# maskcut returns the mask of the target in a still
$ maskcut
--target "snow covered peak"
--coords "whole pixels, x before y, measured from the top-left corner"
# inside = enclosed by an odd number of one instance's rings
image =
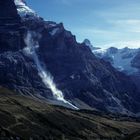
[[[113,66],[120,71],[122,71],[128,74],[130,74],[137,73],[138,71],[138,69],[132,66],[132,62],[135,57],[139,51],[139,49],[131,49],[127,47],[120,49],[118,49],[114,47],[111,47],[107,49],[103,49],[93,50],[93,52],[96,56],[105,60],[105,61],[109,61],[112,65]]]
[[[25,5],[25,1],[23,0],[15,0],[15,4],[18,5]]]
[[[96,47],[94,47],[90,41],[91,40],[86,39],[82,42],[92,50],[97,50],[102,48]]]
[[[21,17],[24,17],[28,15],[29,16],[34,16],[38,15],[34,12],[36,11],[34,11],[27,6],[25,0],[14,0],[15,4],[17,7],[18,12]]]

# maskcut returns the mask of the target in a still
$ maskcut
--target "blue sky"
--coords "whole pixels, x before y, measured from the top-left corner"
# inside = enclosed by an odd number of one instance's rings
[[[136,47],[140,47],[140,0],[33,0],[26,0],[29,6],[33,9],[41,16],[45,19],[57,22],[63,22],[66,29],[70,30],[72,33],[76,35],[77,41],[81,42],[86,38],[87,38],[92,42],[93,46],[98,47],[108,47],[113,46],[120,47],[124,47],[126,46],[135,48]]]

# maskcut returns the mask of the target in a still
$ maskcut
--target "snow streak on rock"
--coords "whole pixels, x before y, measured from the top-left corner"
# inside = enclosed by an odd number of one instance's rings
[[[73,105],[69,102],[64,99],[64,95],[63,95],[62,91],[59,90],[56,86],[53,80],[53,78],[51,74],[43,68],[36,52],[36,49],[39,48],[39,45],[37,41],[34,41],[33,36],[34,33],[33,33],[29,31],[28,31],[27,35],[25,39],[25,42],[27,46],[24,50],[26,53],[28,55],[32,57],[37,67],[38,73],[46,87],[47,87],[52,91],[53,95],[53,96],[56,100],[60,101],[74,109],[78,109],[77,107]]]

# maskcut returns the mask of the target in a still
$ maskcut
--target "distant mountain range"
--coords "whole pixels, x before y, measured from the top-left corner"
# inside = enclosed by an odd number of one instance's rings
[[[110,62],[114,67],[120,71],[127,73],[129,75],[137,73],[139,73],[139,69],[136,63],[138,63],[137,60],[138,62],[137,58],[140,52],[140,49],[131,49],[126,47],[121,49],[118,49],[114,47],[111,47],[107,49],[99,49],[93,50],[93,52],[96,56],[105,60],[106,61]]]
[[[140,49],[134,49],[126,47],[121,49],[115,48],[116,47],[111,47],[107,49],[102,49],[98,48],[93,50],[93,52],[97,57],[106,61],[106,62],[110,62],[113,67],[117,69],[117,70],[122,72],[130,76],[136,84],[139,89],[140,85],[140,60],[139,62],[140,58]]]

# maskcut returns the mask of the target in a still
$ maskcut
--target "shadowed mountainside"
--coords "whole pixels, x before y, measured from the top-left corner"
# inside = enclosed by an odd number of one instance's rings
[[[139,92],[134,84],[130,78],[124,74],[117,71],[108,63],[95,57],[90,48],[84,43],[78,43],[75,36],[69,31],[65,29],[62,23],[58,24],[54,22],[46,21],[35,14],[27,14],[29,10],[25,4],[23,4],[21,9],[14,5],[14,1],[7,0],[0,3],[4,6],[8,7],[9,11],[6,15],[6,9],[2,8],[0,11],[1,12],[0,18],[2,22],[0,27],[0,85],[14,90],[21,94],[34,96],[42,99],[43,98],[51,100],[51,102],[56,102],[56,99],[54,97],[54,93],[58,94],[58,92],[54,92],[54,87],[58,89],[63,92],[64,99],[68,101],[77,107],[81,109],[91,109],[95,108],[104,111],[117,112],[119,113],[133,115],[140,112],[140,104],[139,102],[140,96]],[[28,10],[23,14],[19,18],[17,11],[23,11],[23,6]],[[14,15],[14,19],[9,18],[12,12]],[[46,77],[46,73],[49,73],[51,78]],[[31,37],[27,36],[30,32]],[[44,76],[40,76],[41,73]]]

